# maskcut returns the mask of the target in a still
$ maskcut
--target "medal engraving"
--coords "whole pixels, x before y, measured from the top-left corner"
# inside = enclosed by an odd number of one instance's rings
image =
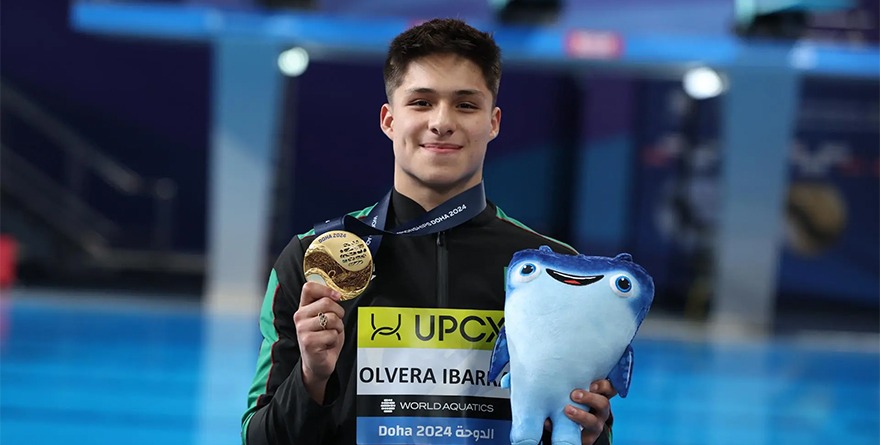
[[[372,257],[369,248],[361,238],[347,231],[329,231],[315,238],[306,251],[304,257],[303,269],[306,280],[321,283],[339,292],[343,301],[353,299],[362,293],[368,286],[374,272]]]

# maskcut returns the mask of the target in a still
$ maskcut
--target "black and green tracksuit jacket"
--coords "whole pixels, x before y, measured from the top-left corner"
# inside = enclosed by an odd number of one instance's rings
[[[424,236],[385,236],[374,260],[375,277],[361,297],[341,303],[345,310],[345,342],[334,374],[328,384],[324,406],[313,401],[303,385],[300,358],[293,316],[298,307],[303,277],[303,253],[315,236],[311,233],[295,237],[283,251],[273,268],[260,315],[260,327],[263,337],[254,380],[248,398],[248,408],[243,417],[242,437],[245,445],[352,445],[356,443],[356,412],[357,308],[361,306],[503,310],[505,297],[504,270],[515,252],[547,245],[560,253],[576,253],[572,247],[536,233],[489,203],[484,211],[465,223],[446,231]],[[387,222],[394,227],[423,215],[426,211],[415,202],[393,191]],[[610,425],[597,442],[610,443]],[[370,208],[354,215],[365,217]]]

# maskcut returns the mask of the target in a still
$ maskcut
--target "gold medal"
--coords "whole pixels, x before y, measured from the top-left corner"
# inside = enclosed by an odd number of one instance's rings
[[[353,299],[362,293],[368,286],[374,272],[372,257],[369,248],[361,238],[347,231],[330,231],[316,237],[305,252],[303,268],[306,280],[321,283],[340,293],[343,300]]]

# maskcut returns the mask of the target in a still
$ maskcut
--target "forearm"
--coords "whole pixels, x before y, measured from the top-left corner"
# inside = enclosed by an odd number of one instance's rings
[[[325,398],[330,404],[320,404],[314,401],[303,383],[301,366],[299,362],[289,377],[279,386],[269,402],[255,411],[247,426],[245,445],[315,445],[322,444],[335,430],[331,407],[338,394],[338,381],[334,375],[328,383]]]
[[[263,340],[258,357],[255,376],[248,397],[248,408],[243,418],[242,442],[247,445],[321,444],[325,439],[334,422],[329,403],[319,404],[311,398],[303,380],[302,367],[293,316],[299,304],[299,293],[302,286],[301,275],[297,266],[302,264],[300,248],[294,240],[281,256],[271,273],[263,303],[259,322]],[[334,400],[339,391],[338,379],[332,378],[330,384],[335,392],[331,398],[324,397],[325,402]]]

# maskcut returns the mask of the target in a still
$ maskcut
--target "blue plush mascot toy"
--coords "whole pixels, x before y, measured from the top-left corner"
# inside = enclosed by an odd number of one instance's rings
[[[632,373],[633,355],[631,343],[650,308],[654,295],[653,280],[640,265],[633,263],[631,255],[623,253],[613,257],[556,254],[546,245],[537,250],[525,250],[515,253],[507,271],[507,276],[504,326],[496,342],[490,363],[489,378],[495,380],[508,362],[511,370],[502,379],[502,386],[510,389],[512,416],[511,444],[537,444],[541,439],[545,418],[551,418],[553,426],[552,444],[580,444],[580,427],[563,414],[564,406],[571,403],[570,394],[574,388],[588,388],[593,381],[608,378],[621,397],[627,397]]]

